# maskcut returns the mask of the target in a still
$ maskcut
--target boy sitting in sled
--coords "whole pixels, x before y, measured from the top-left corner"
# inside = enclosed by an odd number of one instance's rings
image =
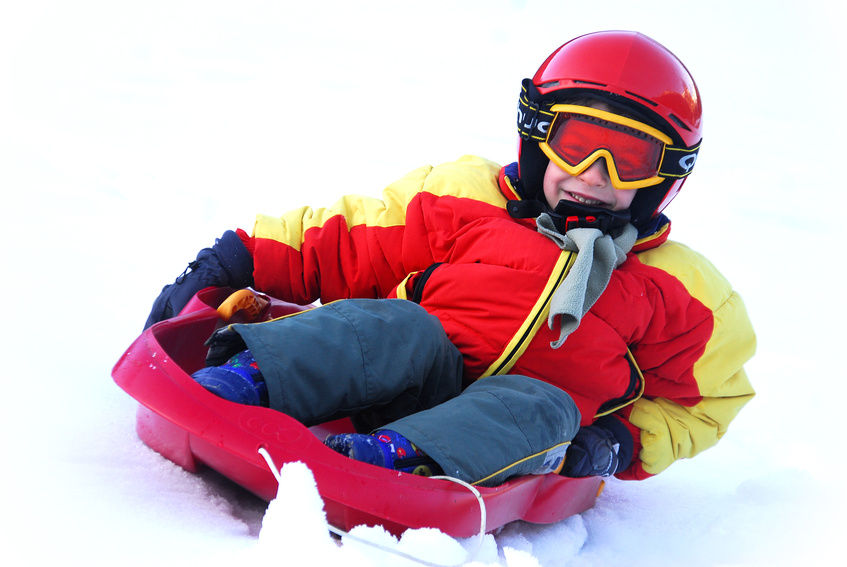
[[[360,433],[330,437],[327,445],[358,460],[418,474],[442,473],[481,485],[496,485],[511,476],[555,471],[569,476],[612,475],[638,480],[661,472],[676,459],[690,457],[714,445],[753,392],[742,367],[755,350],[755,338],[741,299],[707,259],[668,238],[670,223],[663,213],[692,170],[701,142],[701,104],[695,81],[674,54],[641,33],[601,32],[576,38],[556,50],[522,86],[518,110],[519,161],[505,167],[474,157],[416,170],[385,188],[381,200],[350,195],[328,209],[301,208],[280,217],[258,216],[252,233],[228,232],[196,260],[155,302],[146,326],[177,314],[195,293],[206,286],[248,287],[293,303],[323,302],[321,307],[273,321],[225,326],[210,337],[207,366],[193,375],[209,391],[235,402],[268,406],[310,425],[349,416]]]

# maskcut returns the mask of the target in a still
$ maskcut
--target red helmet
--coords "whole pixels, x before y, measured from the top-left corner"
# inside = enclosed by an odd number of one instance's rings
[[[550,125],[542,117],[553,105],[565,101],[585,98],[601,100],[617,110],[655,127],[669,136],[680,153],[683,174],[666,178],[660,184],[640,189],[631,207],[632,221],[639,229],[662,212],[679,191],[694,163],[702,136],[702,106],[697,86],[687,69],[671,52],[655,41],[641,33],[622,31],[604,31],[578,37],[561,46],[549,56],[531,79],[524,79],[518,116],[519,139],[519,170],[521,189],[527,198],[536,198],[541,194],[543,178],[548,159],[538,146],[539,136],[532,131],[536,125]]]

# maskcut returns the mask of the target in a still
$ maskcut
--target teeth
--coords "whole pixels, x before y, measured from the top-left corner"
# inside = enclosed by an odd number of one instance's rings
[[[605,204],[601,201],[590,199],[585,198],[581,196],[569,192],[569,195],[581,203],[594,206],[599,205]]]

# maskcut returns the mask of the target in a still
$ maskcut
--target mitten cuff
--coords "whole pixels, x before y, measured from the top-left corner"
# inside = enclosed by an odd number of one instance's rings
[[[607,415],[598,419],[593,425],[604,429],[609,432],[619,444],[618,457],[619,463],[616,472],[625,470],[630,464],[632,460],[634,449],[634,442],[633,437],[626,425],[620,419],[613,415]]]

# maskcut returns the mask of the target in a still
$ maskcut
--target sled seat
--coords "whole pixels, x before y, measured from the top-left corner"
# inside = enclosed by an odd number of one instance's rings
[[[348,419],[308,428],[285,414],[266,408],[234,404],[210,394],[191,379],[191,374],[204,366],[206,348],[203,343],[223,322],[218,319],[216,308],[234,289],[208,288],[198,293],[177,317],[157,323],[144,331],[130,346],[113,368],[112,375],[116,383],[139,403],[136,415],[136,429],[141,441],[163,456],[191,473],[207,466],[268,502],[277,496],[277,480],[259,450],[263,448],[278,466],[299,460],[313,472],[329,523],[347,532],[357,525],[381,526],[398,537],[408,528],[434,527],[453,537],[464,538],[477,534],[480,526],[479,505],[475,495],[456,483],[397,472],[355,461],[330,450],[321,442],[328,434],[354,431]],[[600,478],[572,479],[553,474],[516,477],[499,486],[478,488],[485,503],[488,532],[516,520],[545,524],[556,522],[591,508],[603,486]],[[310,308],[272,299],[271,317],[277,317]]]

